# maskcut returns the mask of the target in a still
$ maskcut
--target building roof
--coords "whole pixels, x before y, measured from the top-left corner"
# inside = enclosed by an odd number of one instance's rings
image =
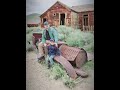
[[[59,1],[58,1],[54,4],[47,10],[41,15],[40,14],[40,18],[42,16],[49,10],[56,4],[59,3],[60,4],[67,9],[71,11],[73,11],[77,13],[80,12],[90,11],[94,11],[94,4],[88,4],[75,6],[69,7],[63,3]]]
[[[94,4],[86,4],[84,5],[72,6],[71,9],[77,12],[81,12],[90,11],[94,11]]]
[[[75,12],[77,11],[71,9],[70,7],[59,1],[58,1],[54,4],[47,10],[41,15],[40,16],[44,15],[47,11],[51,9],[54,5],[58,3],[67,9],[71,11],[71,10]]]

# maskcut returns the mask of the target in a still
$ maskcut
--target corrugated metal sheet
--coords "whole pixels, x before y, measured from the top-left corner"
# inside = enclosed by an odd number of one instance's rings
[[[73,47],[72,47],[65,45],[61,45],[60,48],[61,53],[63,57],[64,57],[68,60],[70,61],[74,61],[76,57],[80,51],[80,49]]]

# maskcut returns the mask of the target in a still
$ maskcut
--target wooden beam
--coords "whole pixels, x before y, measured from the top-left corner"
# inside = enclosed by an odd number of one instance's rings
[[[59,26],[60,24],[60,12],[59,14]]]
[[[67,25],[67,19],[66,21],[67,13],[65,13],[65,25]]]

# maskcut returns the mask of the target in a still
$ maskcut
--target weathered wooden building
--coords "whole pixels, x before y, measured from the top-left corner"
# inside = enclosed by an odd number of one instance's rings
[[[43,27],[43,23],[47,20],[51,26],[56,26],[63,25],[75,27],[80,28],[82,28],[84,24],[84,26],[89,26],[94,25],[94,9],[93,5],[90,4],[77,6],[69,7],[66,5],[58,1],[53,5],[45,12],[40,16],[41,23],[41,27]]]
[[[70,8],[78,12],[78,16],[79,18],[78,21],[79,19],[79,24],[78,24],[80,28],[89,29],[93,30],[94,28],[94,4],[87,4],[85,5],[74,6]]]

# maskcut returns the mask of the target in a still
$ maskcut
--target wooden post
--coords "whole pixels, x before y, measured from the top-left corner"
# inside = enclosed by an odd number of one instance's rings
[[[93,26],[91,26],[91,31],[93,31]]]
[[[72,15],[72,11],[71,13],[71,27],[72,25],[73,26],[72,19],[73,18]],[[73,27],[72,27],[72,28],[73,28]]]
[[[89,26],[88,31],[91,31],[90,26],[89,24],[88,28]]]
[[[91,31],[93,31],[93,26],[91,26]]]
[[[62,22],[61,20],[61,24],[62,26]]]
[[[92,26],[90,26],[90,31],[92,31]]]
[[[59,26],[60,24],[60,12],[59,14]]]
[[[67,13],[65,13],[65,25],[67,25],[66,19],[67,15]]]
[[[42,20],[42,24],[43,22],[43,18],[41,18]]]
[[[83,26],[83,32],[84,30],[84,24]]]

